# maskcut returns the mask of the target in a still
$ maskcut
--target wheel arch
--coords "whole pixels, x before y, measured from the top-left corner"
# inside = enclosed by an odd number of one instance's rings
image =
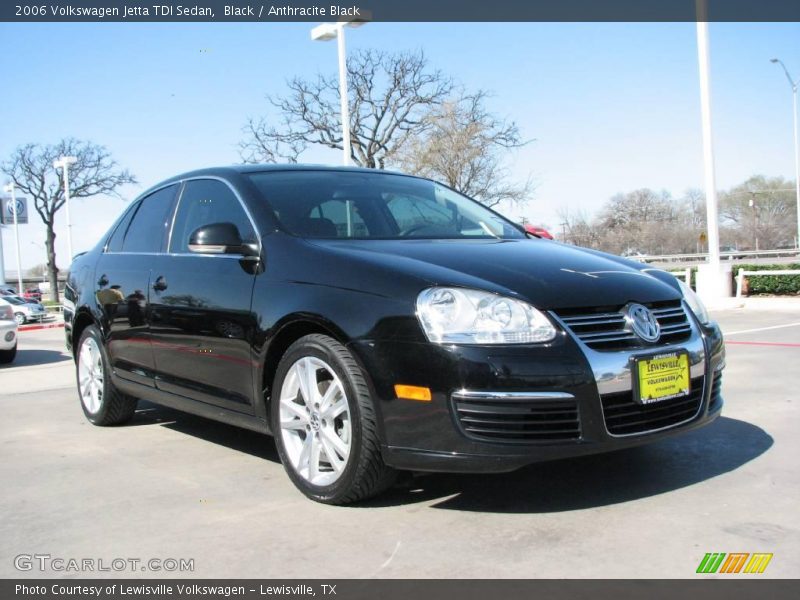
[[[320,334],[327,335],[344,345],[347,345],[347,338],[342,331],[333,324],[322,319],[307,315],[288,318],[276,327],[276,331],[270,338],[260,364],[261,368],[259,379],[262,397],[265,404],[266,414],[269,415],[269,402],[271,395],[271,390],[278,364],[290,345],[302,337],[312,334]]]
[[[89,325],[98,325],[88,308],[83,307],[76,312],[72,322],[71,333],[71,347],[73,359],[75,359],[80,339],[83,332]]]
[[[262,407],[265,411],[265,416],[269,428],[269,416],[272,387],[278,364],[289,346],[302,337],[311,334],[322,334],[333,338],[348,349],[361,370],[373,399],[373,406],[378,420],[377,425],[378,434],[382,444],[386,439],[382,415],[383,411],[370,373],[358,353],[349,347],[350,337],[333,323],[323,318],[319,318],[313,315],[304,314],[288,318],[276,328],[276,332],[270,339],[260,363],[259,381],[261,388]]]

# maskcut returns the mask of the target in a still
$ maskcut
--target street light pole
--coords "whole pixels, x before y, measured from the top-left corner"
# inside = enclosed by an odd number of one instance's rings
[[[16,252],[17,274],[18,292],[21,297],[23,293],[20,244],[19,240],[18,215],[19,211],[16,201],[15,188],[14,182],[12,182],[6,186],[5,185],[4,191],[11,194],[11,205],[13,208],[13,219],[15,238]]]
[[[345,27],[357,27],[363,25],[364,21],[344,21],[335,23],[325,23],[313,28],[311,32],[311,39],[317,41],[329,41],[337,38],[340,105],[340,114],[342,133],[343,166],[348,166],[352,164],[352,158],[349,105],[346,58]]]
[[[796,193],[797,209],[797,234],[796,245],[800,249],[800,146],[798,130],[798,103],[797,99],[798,93],[798,85],[800,85],[800,80],[796,81],[791,77],[784,63],[780,59],[774,58],[770,61],[781,65],[792,90],[793,98],[793,121],[794,141]]]
[[[348,167],[351,163],[351,138],[349,108],[349,94],[347,80],[346,53],[344,23],[337,23],[337,30],[338,63],[339,75],[340,101],[340,110],[342,126],[343,146],[343,165]]]
[[[707,233],[709,257],[709,263],[718,267],[720,262],[718,218],[718,206],[716,190],[711,113],[710,82],[710,68],[708,34],[708,22],[698,21],[697,26],[698,56],[700,76],[701,107],[703,138],[703,148],[705,183],[707,210]]]
[[[77,162],[77,158],[72,156],[62,156],[52,164],[56,170],[61,168],[63,175],[63,184],[64,188],[68,239],[68,244],[69,262],[71,262],[73,257],[72,230],[72,225],[70,211],[70,196],[68,172],[69,165]]]

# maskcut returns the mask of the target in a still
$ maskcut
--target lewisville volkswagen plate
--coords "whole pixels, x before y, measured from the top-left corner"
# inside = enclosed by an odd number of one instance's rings
[[[681,351],[657,355],[652,357],[635,359],[634,380],[635,396],[641,404],[648,404],[677,398],[690,395],[690,380],[689,357],[687,352]]]

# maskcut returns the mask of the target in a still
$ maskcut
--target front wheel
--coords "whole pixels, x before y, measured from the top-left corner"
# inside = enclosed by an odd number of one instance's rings
[[[19,312],[14,314],[14,318],[18,325],[24,325],[26,322],[26,318],[24,314],[24,313]]]
[[[10,349],[4,350],[0,350],[0,364],[7,364],[11,363],[15,359],[17,352],[17,343]]]
[[[347,504],[379,494],[393,484],[396,472],[383,463],[377,429],[377,419],[371,395],[363,374],[351,353],[334,339],[324,335],[314,334],[303,337],[290,346],[279,363],[275,378],[270,408],[272,429],[281,460],[291,480],[309,498],[328,504]]]
[[[137,399],[118,391],[111,380],[108,357],[99,331],[94,325],[86,327],[81,336],[76,359],[76,369],[79,394],[83,411],[87,419],[94,424],[100,426],[121,424],[130,420],[136,409]]]

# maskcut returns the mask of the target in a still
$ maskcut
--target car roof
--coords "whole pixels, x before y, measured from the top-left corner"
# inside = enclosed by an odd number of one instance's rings
[[[224,177],[226,176],[266,172],[316,171],[343,172],[370,173],[383,173],[397,175],[407,175],[396,171],[382,170],[352,166],[347,167],[316,164],[303,164],[299,163],[285,164],[278,164],[245,164],[204,168],[186,172],[163,181],[160,185],[195,177],[213,175]]]

